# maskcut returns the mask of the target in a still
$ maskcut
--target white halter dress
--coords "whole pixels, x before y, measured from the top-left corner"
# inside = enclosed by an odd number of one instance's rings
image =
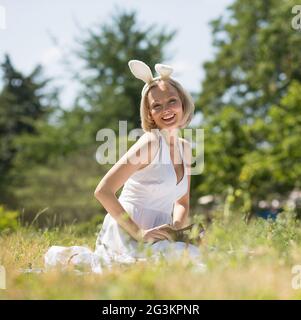
[[[188,181],[186,163],[183,154],[183,146],[180,142],[179,147],[184,167],[184,177],[178,182],[174,166],[171,160],[169,148],[165,139],[158,128],[155,132],[159,140],[159,148],[153,160],[150,164],[134,173],[126,182],[118,199],[122,206],[130,215],[133,220],[140,228],[149,229],[164,224],[172,224],[172,215],[175,201],[183,196],[188,191]],[[146,243],[142,246],[125,231],[108,212],[104,219],[103,224],[96,241],[95,251],[93,253],[88,247],[75,246],[71,247],[53,246],[49,249],[45,256],[45,263],[47,267],[51,267],[59,265],[64,265],[68,262],[77,265],[90,265],[93,272],[101,272],[104,266],[112,266],[113,263],[132,263],[139,260],[144,260],[151,257],[155,258],[164,257],[168,259],[179,258],[184,252],[196,262],[199,267],[204,268],[201,258],[200,249],[196,246],[182,242],[177,242],[166,240],[162,240],[152,244]]]

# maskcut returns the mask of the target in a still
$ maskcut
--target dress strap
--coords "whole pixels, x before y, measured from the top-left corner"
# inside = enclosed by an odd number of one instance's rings
[[[162,144],[163,146],[162,140],[163,136],[162,138],[161,134],[159,134],[159,163],[162,163]]]
[[[179,139],[178,137],[178,145],[180,152],[181,157],[184,162],[183,151],[183,144]]]
[[[170,155],[171,154],[167,154],[169,151],[168,147],[167,149],[167,145],[166,141],[162,142],[162,139],[165,139],[163,135],[162,134],[158,128],[158,131],[160,139],[160,161],[161,159],[161,154],[164,143],[166,146],[166,153],[164,153],[165,157],[164,161],[168,159],[168,163],[171,162]],[[177,145],[179,149],[180,153],[181,160],[181,164],[183,164],[184,168],[184,176],[186,173],[186,164],[184,154],[184,149],[183,144],[178,137]],[[172,162],[171,164],[173,165]]]
[[[185,159],[184,152],[183,142],[179,140],[178,139],[178,144],[180,151],[181,158],[183,166],[184,172],[184,177],[186,174],[186,163]]]

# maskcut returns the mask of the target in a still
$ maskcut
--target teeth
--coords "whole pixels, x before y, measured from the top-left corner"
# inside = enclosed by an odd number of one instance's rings
[[[173,118],[175,114],[172,115],[168,117],[162,118],[163,120],[167,120]]]

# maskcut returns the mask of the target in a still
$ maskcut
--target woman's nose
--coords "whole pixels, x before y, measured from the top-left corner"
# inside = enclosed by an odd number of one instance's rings
[[[170,105],[167,103],[162,105],[164,106],[163,107],[162,112],[164,112],[166,110],[170,109]]]

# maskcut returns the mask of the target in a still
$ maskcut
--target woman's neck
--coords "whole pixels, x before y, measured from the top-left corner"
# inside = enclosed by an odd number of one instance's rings
[[[175,129],[159,129],[161,133],[164,137],[167,143],[167,144],[172,146],[176,144],[177,142],[179,129],[177,128],[173,128]]]

